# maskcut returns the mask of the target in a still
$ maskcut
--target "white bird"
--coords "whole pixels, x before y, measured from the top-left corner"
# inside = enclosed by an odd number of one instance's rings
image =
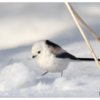
[[[75,60],[80,61],[94,61],[94,59],[92,58],[78,58],[69,53],[63,49],[58,45],[48,40],[42,40],[40,41],[39,41],[35,43],[34,44],[32,48],[32,58],[36,58],[35,59],[37,63],[40,68],[46,71],[43,75],[42,73],[42,76],[49,72],[56,73],[56,72],[60,72],[62,77],[63,70],[65,70],[70,62],[77,61]],[[98,59],[99,60],[100,62],[100,59]]]

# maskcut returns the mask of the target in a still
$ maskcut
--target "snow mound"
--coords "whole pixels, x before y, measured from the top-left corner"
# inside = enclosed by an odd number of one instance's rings
[[[12,89],[16,89],[24,85],[32,82],[33,81],[33,77],[31,76],[33,76],[30,69],[22,63],[15,63],[11,65],[9,65],[5,67],[4,68],[1,72],[0,75],[0,91],[7,91]]]

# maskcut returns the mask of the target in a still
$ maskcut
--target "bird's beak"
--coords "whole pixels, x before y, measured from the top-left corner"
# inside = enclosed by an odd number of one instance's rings
[[[37,56],[32,56],[32,58],[35,58]]]

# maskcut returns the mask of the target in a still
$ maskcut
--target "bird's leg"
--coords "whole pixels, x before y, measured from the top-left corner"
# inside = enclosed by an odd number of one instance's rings
[[[46,72],[41,75],[42,76],[43,76],[48,73],[48,71]]]
[[[63,70],[61,73],[61,78],[63,74]]]

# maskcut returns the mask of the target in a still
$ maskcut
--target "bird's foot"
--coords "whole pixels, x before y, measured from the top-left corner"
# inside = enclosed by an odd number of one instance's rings
[[[43,76],[48,73],[48,71],[46,72],[41,75],[42,76]]]
[[[61,78],[63,74],[63,70],[61,73]]]

